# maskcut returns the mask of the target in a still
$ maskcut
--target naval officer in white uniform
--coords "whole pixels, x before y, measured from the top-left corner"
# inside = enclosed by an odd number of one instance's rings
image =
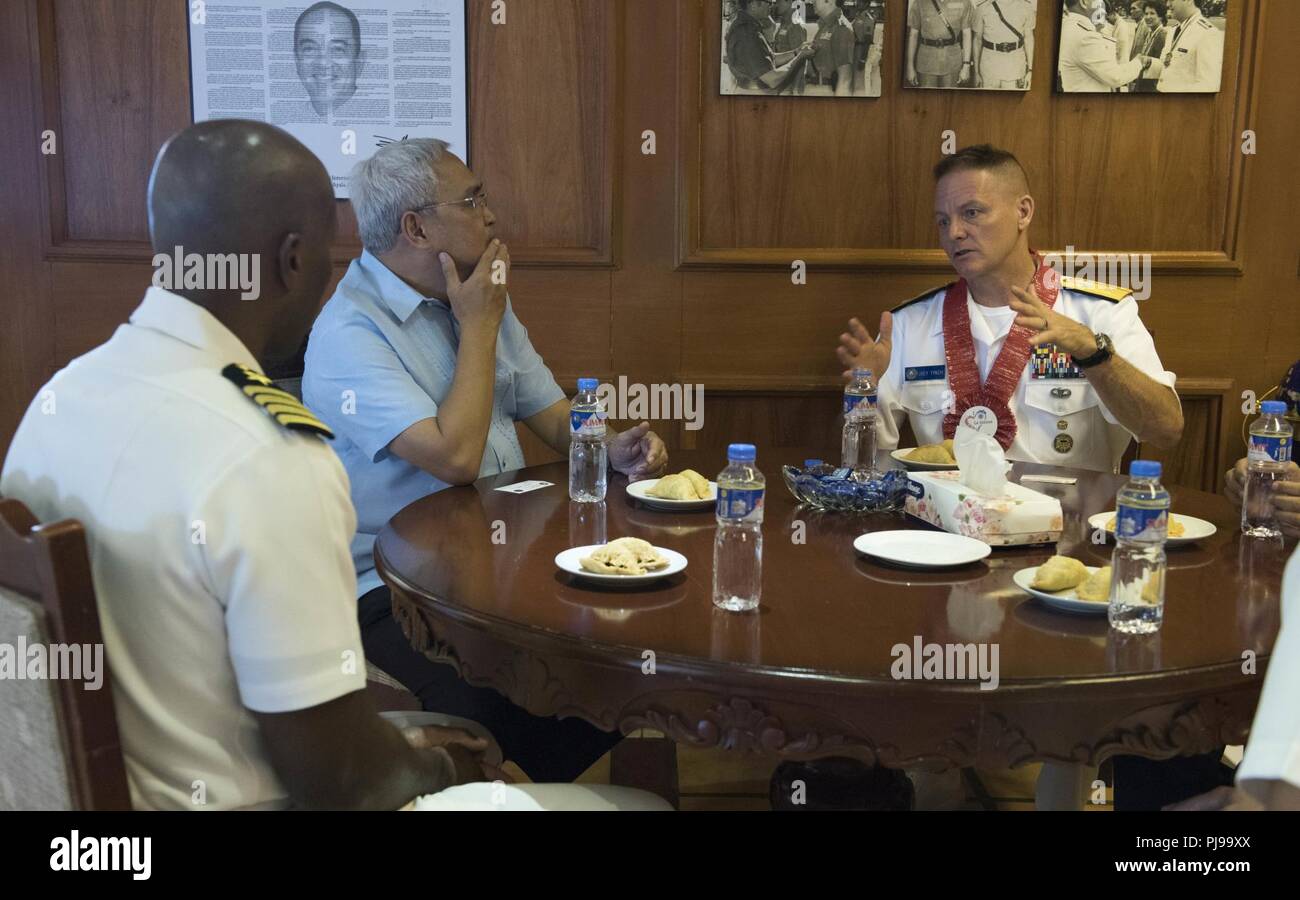
[[[1118,61],[1118,46],[1114,38],[1107,37],[1097,31],[1088,15],[1089,5],[1083,0],[1066,0],[1066,11],[1061,27],[1061,37],[1058,69],[1063,91],[1067,93],[1086,92],[1112,92],[1137,80],[1149,66],[1155,69],[1159,62],[1139,56],[1122,62]]]
[[[249,300],[227,283],[155,287],[109,341],[72,362],[39,391],[18,428],[0,474],[0,495],[19,499],[44,523],[72,517],[84,523],[133,807],[144,809],[398,808],[414,800],[441,809],[668,808],[651,794],[611,787],[493,785],[500,773],[483,759],[487,741],[459,729],[423,728],[412,741],[377,715],[367,691],[349,541],[357,523],[343,466],[327,444],[330,429],[262,373],[261,362],[289,359],[300,347],[330,276],[335,203],[329,177],[312,152],[286,133],[263,123],[218,119],[193,125],[168,140],[156,161],[149,183],[149,224],[155,252],[250,257],[260,282]]]
[[[1184,422],[1173,373],[1164,369],[1129,291],[1061,279],[1029,250],[1028,233],[1035,207],[1023,169],[1012,154],[984,145],[960,150],[936,166],[935,214],[940,241],[961,280],[925,294],[882,315],[879,340],[874,341],[858,320],[853,319],[836,352],[844,365],[871,369],[879,378],[880,446],[894,449],[905,416],[920,443],[937,443],[952,436],[959,421],[974,425],[996,437],[1010,459],[1113,472],[1131,438],[1166,448],[1178,443]]]
[[[1171,0],[1169,7],[1170,17],[1177,24],[1172,26],[1165,54],[1157,66],[1161,70],[1157,86],[1159,92],[1217,92],[1220,88],[1224,46],[1224,33],[1205,18],[1200,10],[1204,0]]]

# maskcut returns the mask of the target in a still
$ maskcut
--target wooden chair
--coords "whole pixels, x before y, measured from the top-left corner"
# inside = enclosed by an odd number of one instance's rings
[[[105,658],[100,689],[87,690],[83,681],[45,678],[36,680],[9,678],[0,681],[0,810],[63,809],[130,809],[131,805]],[[0,642],[16,653],[20,638],[27,645],[102,645],[102,637],[83,526],[72,520],[41,526],[22,502],[0,498]],[[26,659],[14,659],[22,667]]]

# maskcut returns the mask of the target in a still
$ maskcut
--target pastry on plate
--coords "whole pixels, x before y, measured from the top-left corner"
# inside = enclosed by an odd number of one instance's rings
[[[646,491],[647,496],[670,500],[687,501],[710,500],[709,482],[693,470],[687,469],[680,473],[665,475]]]
[[[1076,587],[1084,581],[1089,575],[1087,568],[1081,561],[1066,556],[1054,556],[1038,568],[1031,586],[1035,589],[1054,593]]]
[[[708,499],[712,496],[708,480],[694,470],[690,469],[685,469],[680,474],[691,482],[699,499]]]
[[[1110,587],[1112,568],[1105,565],[1090,575],[1077,587],[1076,593],[1077,599],[1093,602],[1108,602],[1110,593]]]
[[[668,566],[669,561],[655,550],[653,546],[644,540],[633,538],[619,538],[595,550],[589,555],[580,559],[579,564],[585,570],[596,574],[613,575],[644,575]]]
[[[931,464],[951,465],[955,463],[955,458],[951,451],[951,441],[946,441],[941,444],[932,444],[919,446],[906,454],[904,458],[909,461]]]

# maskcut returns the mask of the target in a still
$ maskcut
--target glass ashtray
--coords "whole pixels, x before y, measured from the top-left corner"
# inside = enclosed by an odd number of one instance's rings
[[[788,465],[781,467],[786,486],[797,500],[818,509],[854,513],[892,512],[902,508],[907,493],[908,479],[906,471],[901,469],[875,470],[862,470],[838,469],[822,464],[806,465],[802,468]]]

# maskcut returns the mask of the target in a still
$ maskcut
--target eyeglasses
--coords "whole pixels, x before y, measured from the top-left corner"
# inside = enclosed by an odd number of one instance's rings
[[[448,206],[466,205],[472,210],[482,209],[486,208],[487,197],[486,192],[481,191],[476,195],[458,200],[452,201],[441,202],[430,204],[411,210],[414,212],[420,212],[430,209]]]

